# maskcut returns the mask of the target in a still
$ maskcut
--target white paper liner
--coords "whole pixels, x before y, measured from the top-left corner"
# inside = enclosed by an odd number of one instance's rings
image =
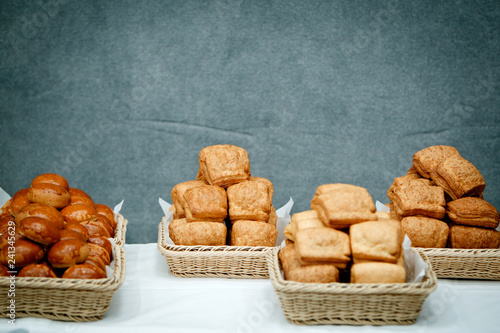
[[[114,272],[113,270],[114,268],[114,264],[116,256],[116,254],[114,250],[114,247],[115,243],[114,238],[108,238],[112,244],[112,253],[113,259],[110,264],[106,266],[106,274],[108,278],[112,277]],[[3,206],[11,197],[11,196],[0,187],[0,211]],[[122,208],[124,202],[123,198],[122,201],[113,208],[115,218]]]
[[[286,226],[290,223],[290,212],[293,206],[294,202],[291,197],[290,200],[283,206],[276,210],[277,217],[277,222],[276,227],[278,231],[278,237],[277,235],[276,245],[281,244],[282,241],[284,241],[284,230]],[[160,197],[159,200],[159,204],[165,216],[167,221],[167,225],[165,229],[165,238],[167,243],[171,245],[175,245],[169,236],[168,226],[173,219],[173,212],[169,210],[171,206],[171,204],[167,202]]]

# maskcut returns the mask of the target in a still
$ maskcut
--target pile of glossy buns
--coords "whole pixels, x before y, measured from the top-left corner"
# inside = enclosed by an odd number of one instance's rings
[[[48,173],[35,177],[28,188],[18,191],[2,208],[0,219],[0,276],[8,276],[17,273],[17,277],[34,277],[91,279],[106,278],[106,266],[112,261],[112,244],[109,238],[113,237],[116,226],[114,212],[105,204],[96,204],[88,194],[78,188],[70,188],[66,179],[59,175]]]
[[[311,210],[294,214],[289,225],[285,228],[286,246],[280,250],[279,256],[284,273],[285,279],[299,282],[314,283],[348,282],[355,283],[404,283],[406,277],[402,244],[402,236],[399,222],[389,219],[389,214],[376,211],[372,198],[366,189],[358,186],[346,184],[326,184],[318,187],[311,203]]]
[[[276,223],[277,219],[275,210],[272,205],[273,189],[273,184],[267,179],[259,177],[251,177],[249,157],[245,149],[232,145],[214,145],[202,149],[199,154],[199,168],[196,180],[187,181],[174,186],[171,192],[174,219],[169,225],[169,235],[175,245],[199,245],[216,246],[221,245],[244,246],[275,246],[277,235]]]
[[[414,247],[471,249],[490,248],[497,249],[500,245],[500,232],[496,230],[500,220],[500,215],[493,205],[484,200],[483,193],[485,186],[484,178],[476,167],[470,162],[460,155],[456,148],[450,146],[441,145],[428,147],[417,152],[413,157],[413,164],[406,175],[396,178],[386,193],[391,201],[391,217],[400,221],[403,233],[408,235]]]

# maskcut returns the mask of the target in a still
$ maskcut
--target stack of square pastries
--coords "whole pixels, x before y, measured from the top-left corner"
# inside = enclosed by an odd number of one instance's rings
[[[318,187],[311,203],[311,210],[294,214],[289,225],[285,228],[286,246],[281,249],[279,255],[286,279],[299,282],[316,283],[346,282],[359,283],[396,283],[405,282],[405,274],[401,232],[399,222],[389,219],[388,214],[377,213],[372,198],[366,189],[358,186],[346,184],[326,184]]]
[[[277,219],[276,212],[272,204],[273,190],[273,185],[267,178],[251,177],[249,157],[245,149],[232,145],[214,145],[202,149],[199,154],[199,167],[197,179],[180,183],[174,186],[171,192],[174,219],[169,225],[169,235],[175,245],[205,245],[215,246],[229,244],[235,246],[275,246],[277,235],[276,223]]]
[[[401,221],[403,233],[408,235],[414,247],[435,248],[442,248],[446,247],[470,249],[477,248],[498,248],[500,244],[500,232],[496,231],[500,220],[500,216],[496,209],[482,197],[485,186],[485,181],[478,169],[470,162],[461,156],[455,147],[439,145],[425,148],[414,154],[412,166],[406,175],[396,178],[388,190],[387,194],[390,200],[391,218]]]

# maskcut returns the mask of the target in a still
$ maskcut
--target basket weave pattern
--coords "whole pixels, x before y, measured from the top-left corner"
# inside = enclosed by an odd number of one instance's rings
[[[275,248],[269,247],[250,247],[220,246],[184,246],[168,244],[166,239],[167,219],[163,217],[158,230],[158,248],[161,253],[166,259],[168,265],[172,275],[179,277],[212,277],[235,278],[248,278],[264,279],[269,277],[268,266],[267,268],[266,254]]]
[[[415,250],[421,254],[425,254],[429,259],[438,278],[482,279],[485,280],[500,280],[500,249],[460,249],[438,248],[415,248]]]
[[[125,243],[126,233],[128,222],[119,212],[116,217],[116,221],[117,223],[115,231],[114,242],[122,247]]]
[[[73,279],[51,278],[15,278],[15,312],[16,318],[25,317],[32,317],[66,321],[93,321],[100,320],[109,308],[114,292],[123,284],[125,277],[125,253],[122,247],[115,243],[114,248],[115,259],[112,277],[104,279]],[[7,308],[10,301],[8,295],[10,284],[10,279],[6,277],[0,277],[0,308],[0,316],[6,319],[9,312]]]
[[[328,284],[302,283],[284,280],[278,258],[278,247],[267,254],[271,282],[279,298],[283,312],[288,321],[295,324],[304,325],[333,324],[364,325],[405,325],[414,323],[420,312],[426,298],[437,286],[437,279],[430,266],[429,260],[422,254],[423,259],[429,265],[422,283],[382,284],[364,284],[332,283]]]

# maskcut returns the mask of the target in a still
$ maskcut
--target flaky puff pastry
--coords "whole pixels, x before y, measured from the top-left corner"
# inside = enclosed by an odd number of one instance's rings
[[[401,216],[410,216],[421,215],[441,219],[445,216],[445,207],[446,203],[444,191],[440,186],[425,186],[414,184],[395,188],[393,195],[393,207],[397,214]]]
[[[290,230],[293,235],[293,239],[295,238],[295,234],[299,231],[303,229],[314,228],[324,227],[323,223],[319,217],[318,212],[314,210],[309,210],[307,211],[300,212],[292,215],[290,225]]]
[[[295,243],[298,256],[302,264],[313,264],[328,263],[333,264],[340,268],[345,268],[347,264],[351,259],[350,256],[351,252],[349,235],[341,231],[332,228],[324,227],[318,228],[309,228],[298,231],[295,236]]]
[[[447,214],[451,220],[457,224],[484,227],[496,229],[498,227],[500,219],[500,215],[494,206],[483,199],[475,197],[465,197],[447,203]]]
[[[185,218],[173,220],[169,225],[169,235],[173,242],[177,245],[192,246],[196,245],[215,246],[225,245],[227,229],[223,223],[215,222],[188,222]]]
[[[437,145],[435,146],[431,146],[423,149],[414,154],[413,159],[413,165],[418,172],[425,178],[431,178],[431,175],[439,164],[446,159],[451,156],[459,156],[459,153],[457,149],[451,146],[441,145]]]
[[[352,265],[351,270],[351,283],[404,283],[406,278],[406,273],[404,267],[394,264],[390,263],[378,262],[368,262],[364,263],[359,263]]]
[[[239,220],[233,224],[231,232],[231,246],[259,246],[272,247],[276,245],[277,234],[278,234],[276,227],[271,224],[259,221],[245,220]]]
[[[186,216],[185,214],[184,207],[185,203],[184,194],[186,190],[197,187],[202,185],[206,185],[206,182],[202,181],[195,180],[191,181],[188,181],[180,183],[174,186],[171,192],[171,196],[174,207],[175,205],[174,215],[174,219],[184,218]]]
[[[311,209],[316,210],[324,225],[338,229],[342,229],[348,227],[352,224],[367,221],[377,220],[376,210],[372,198],[366,189],[358,186],[347,184],[326,184],[318,187],[315,195],[311,202]]]
[[[251,176],[249,159],[247,151],[240,147],[232,145],[215,145],[201,149],[199,156],[199,171],[197,179],[204,179],[210,184],[220,186],[225,188],[229,186],[246,180]]]
[[[433,218],[412,216],[403,218],[401,222],[402,232],[408,236],[411,241],[413,247],[434,248],[442,248],[446,247],[449,231],[448,223]]]
[[[338,269],[335,265],[329,264],[305,265],[301,264],[296,252],[294,244],[289,244],[281,249],[279,253],[279,257],[284,273],[286,281],[287,280],[305,283],[331,283],[339,281],[339,273]]]
[[[432,181],[428,179],[422,178],[419,174],[415,173],[414,174],[410,174],[395,178],[392,184],[387,191],[387,195],[390,200],[394,202],[394,192],[396,188],[400,188],[412,185],[431,186],[437,185]]]
[[[454,200],[467,196],[474,196],[481,197],[485,188],[485,182],[483,177],[477,168],[473,164],[462,157],[457,155],[454,155],[441,162],[431,174],[432,180],[438,185],[444,188],[447,194]]]
[[[390,262],[395,263],[400,255],[402,242],[401,230],[398,222],[392,223],[385,221],[372,221],[356,224],[351,226],[349,232],[352,254],[353,258]]]
[[[227,200],[226,191],[222,188],[218,186],[208,185],[203,185],[188,189],[184,193],[184,209],[188,222],[202,221],[209,222],[221,222],[227,217]]]
[[[450,243],[452,248],[473,249],[489,249],[487,248],[495,249],[499,248],[500,244],[500,232],[494,229],[473,227],[459,225],[455,225],[450,228]]]
[[[271,210],[272,203],[269,194],[269,187],[264,182],[258,181],[243,181],[243,182],[227,187],[227,193],[229,208],[229,216],[231,221],[242,220],[268,221]]]

